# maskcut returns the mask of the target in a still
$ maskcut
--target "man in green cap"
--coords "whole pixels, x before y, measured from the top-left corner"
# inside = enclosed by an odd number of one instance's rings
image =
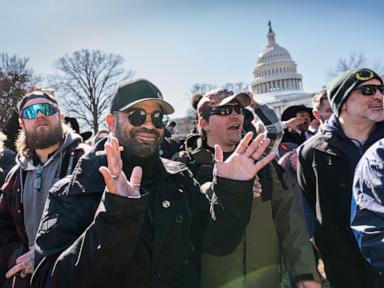
[[[379,75],[370,69],[364,68],[346,71],[330,83],[327,89],[328,98],[334,113],[315,135],[302,145],[299,150],[298,175],[299,184],[312,210],[317,217],[315,226],[314,239],[324,262],[326,275],[333,288],[347,288],[377,287],[378,273],[365,261],[360,252],[350,226],[350,212],[353,177],[356,165],[364,152],[379,139],[384,137],[383,81]]]
[[[273,153],[261,158],[270,141],[261,136],[252,141],[252,133],[247,134],[239,144],[233,156],[223,161],[223,150],[217,145],[215,152],[215,178],[210,188],[212,193],[203,194],[187,168],[181,163],[159,158],[159,147],[164,133],[163,114],[173,113],[173,107],[162,99],[162,94],[151,82],[142,79],[134,81],[123,82],[118,88],[112,101],[111,114],[107,116],[107,124],[114,136],[99,142],[92,151],[81,159],[70,179],[62,180],[51,190],[36,241],[36,259],[37,267],[32,280],[32,287],[178,287],[199,287],[200,258],[202,251],[216,255],[229,254],[239,242],[249,218],[252,199],[252,185],[257,172],[274,158]],[[207,195],[216,195],[210,203]]]

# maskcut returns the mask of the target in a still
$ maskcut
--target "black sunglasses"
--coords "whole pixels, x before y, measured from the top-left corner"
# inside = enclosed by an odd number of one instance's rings
[[[146,119],[146,115],[149,114],[151,115],[152,122],[155,128],[162,128],[164,127],[163,118],[164,114],[160,111],[156,111],[151,114],[146,112],[144,109],[138,108],[134,108],[123,113],[127,114],[129,122],[133,125],[135,126],[139,126],[145,123]]]
[[[364,85],[356,87],[355,90],[359,90],[364,96],[371,96],[375,95],[377,90],[379,90],[382,95],[384,92],[384,85],[375,85],[371,84],[369,85]]]
[[[243,114],[243,110],[241,106],[239,105],[223,105],[225,106],[220,106],[216,107],[206,110],[205,109],[202,113],[203,118],[208,119],[208,117],[212,115],[227,116],[231,114],[232,114],[233,110],[237,112],[237,113],[241,115]]]

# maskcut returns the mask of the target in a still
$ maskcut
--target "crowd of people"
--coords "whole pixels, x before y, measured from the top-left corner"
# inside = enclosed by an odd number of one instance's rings
[[[126,80],[119,84],[113,96],[106,120],[107,129],[102,129],[93,138],[90,132],[81,132],[76,119],[63,115],[53,90],[34,88],[19,100],[16,114],[20,128],[17,137],[0,134],[0,287],[33,288],[53,287],[199,287],[210,288],[257,287],[264,288],[287,287],[307,288],[332,287],[373,288],[384,287],[384,141],[383,79],[370,68],[347,70],[330,82],[327,89],[314,94],[311,108],[304,105],[294,105],[286,108],[280,117],[267,105],[255,102],[250,92],[235,92],[222,88],[193,96],[191,105],[196,112],[196,125],[181,145],[171,138],[177,130],[176,122],[163,120],[175,110],[154,84],[146,79]],[[324,263],[324,272],[318,269],[318,262]]]

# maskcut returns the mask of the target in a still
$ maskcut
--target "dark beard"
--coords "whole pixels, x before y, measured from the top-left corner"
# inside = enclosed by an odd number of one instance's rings
[[[119,141],[120,145],[124,147],[124,150],[131,154],[141,158],[145,158],[150,156],[154,154],[154,153],[158,153],[160,144],[162,140],[160,133],[156,129],[151,130],[144,128],[136,128],[131,131],[129,135],[122,131],[120,126],[117,122],[116,129],[116,136]],[[153,133],[158,141],[152,142],[138,142],[135,137],[135,133],[140,132]]]
[[[59,143],[63,138],[63,132],[62,123],[59,121],[57,125],[53,126],[50,130],[46,132],[44,131],[40,133],[41,132],[34,131],[30,133],[27,131],[25,131],[27,147],[31,150],[40,149],[45,149],[52,146],[53,145]]]

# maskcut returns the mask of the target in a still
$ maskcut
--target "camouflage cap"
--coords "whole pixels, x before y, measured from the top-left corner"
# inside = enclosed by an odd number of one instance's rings
[[[250,92],[242,92],[235,94],[231,91],[226,89],[220,88],[208,92],[202,97],[198,103],[197,110],[200,113],[206,110],[225,105],[234,100],[235,100],[243,107],[248,106],[251,102],[252,96]]]

